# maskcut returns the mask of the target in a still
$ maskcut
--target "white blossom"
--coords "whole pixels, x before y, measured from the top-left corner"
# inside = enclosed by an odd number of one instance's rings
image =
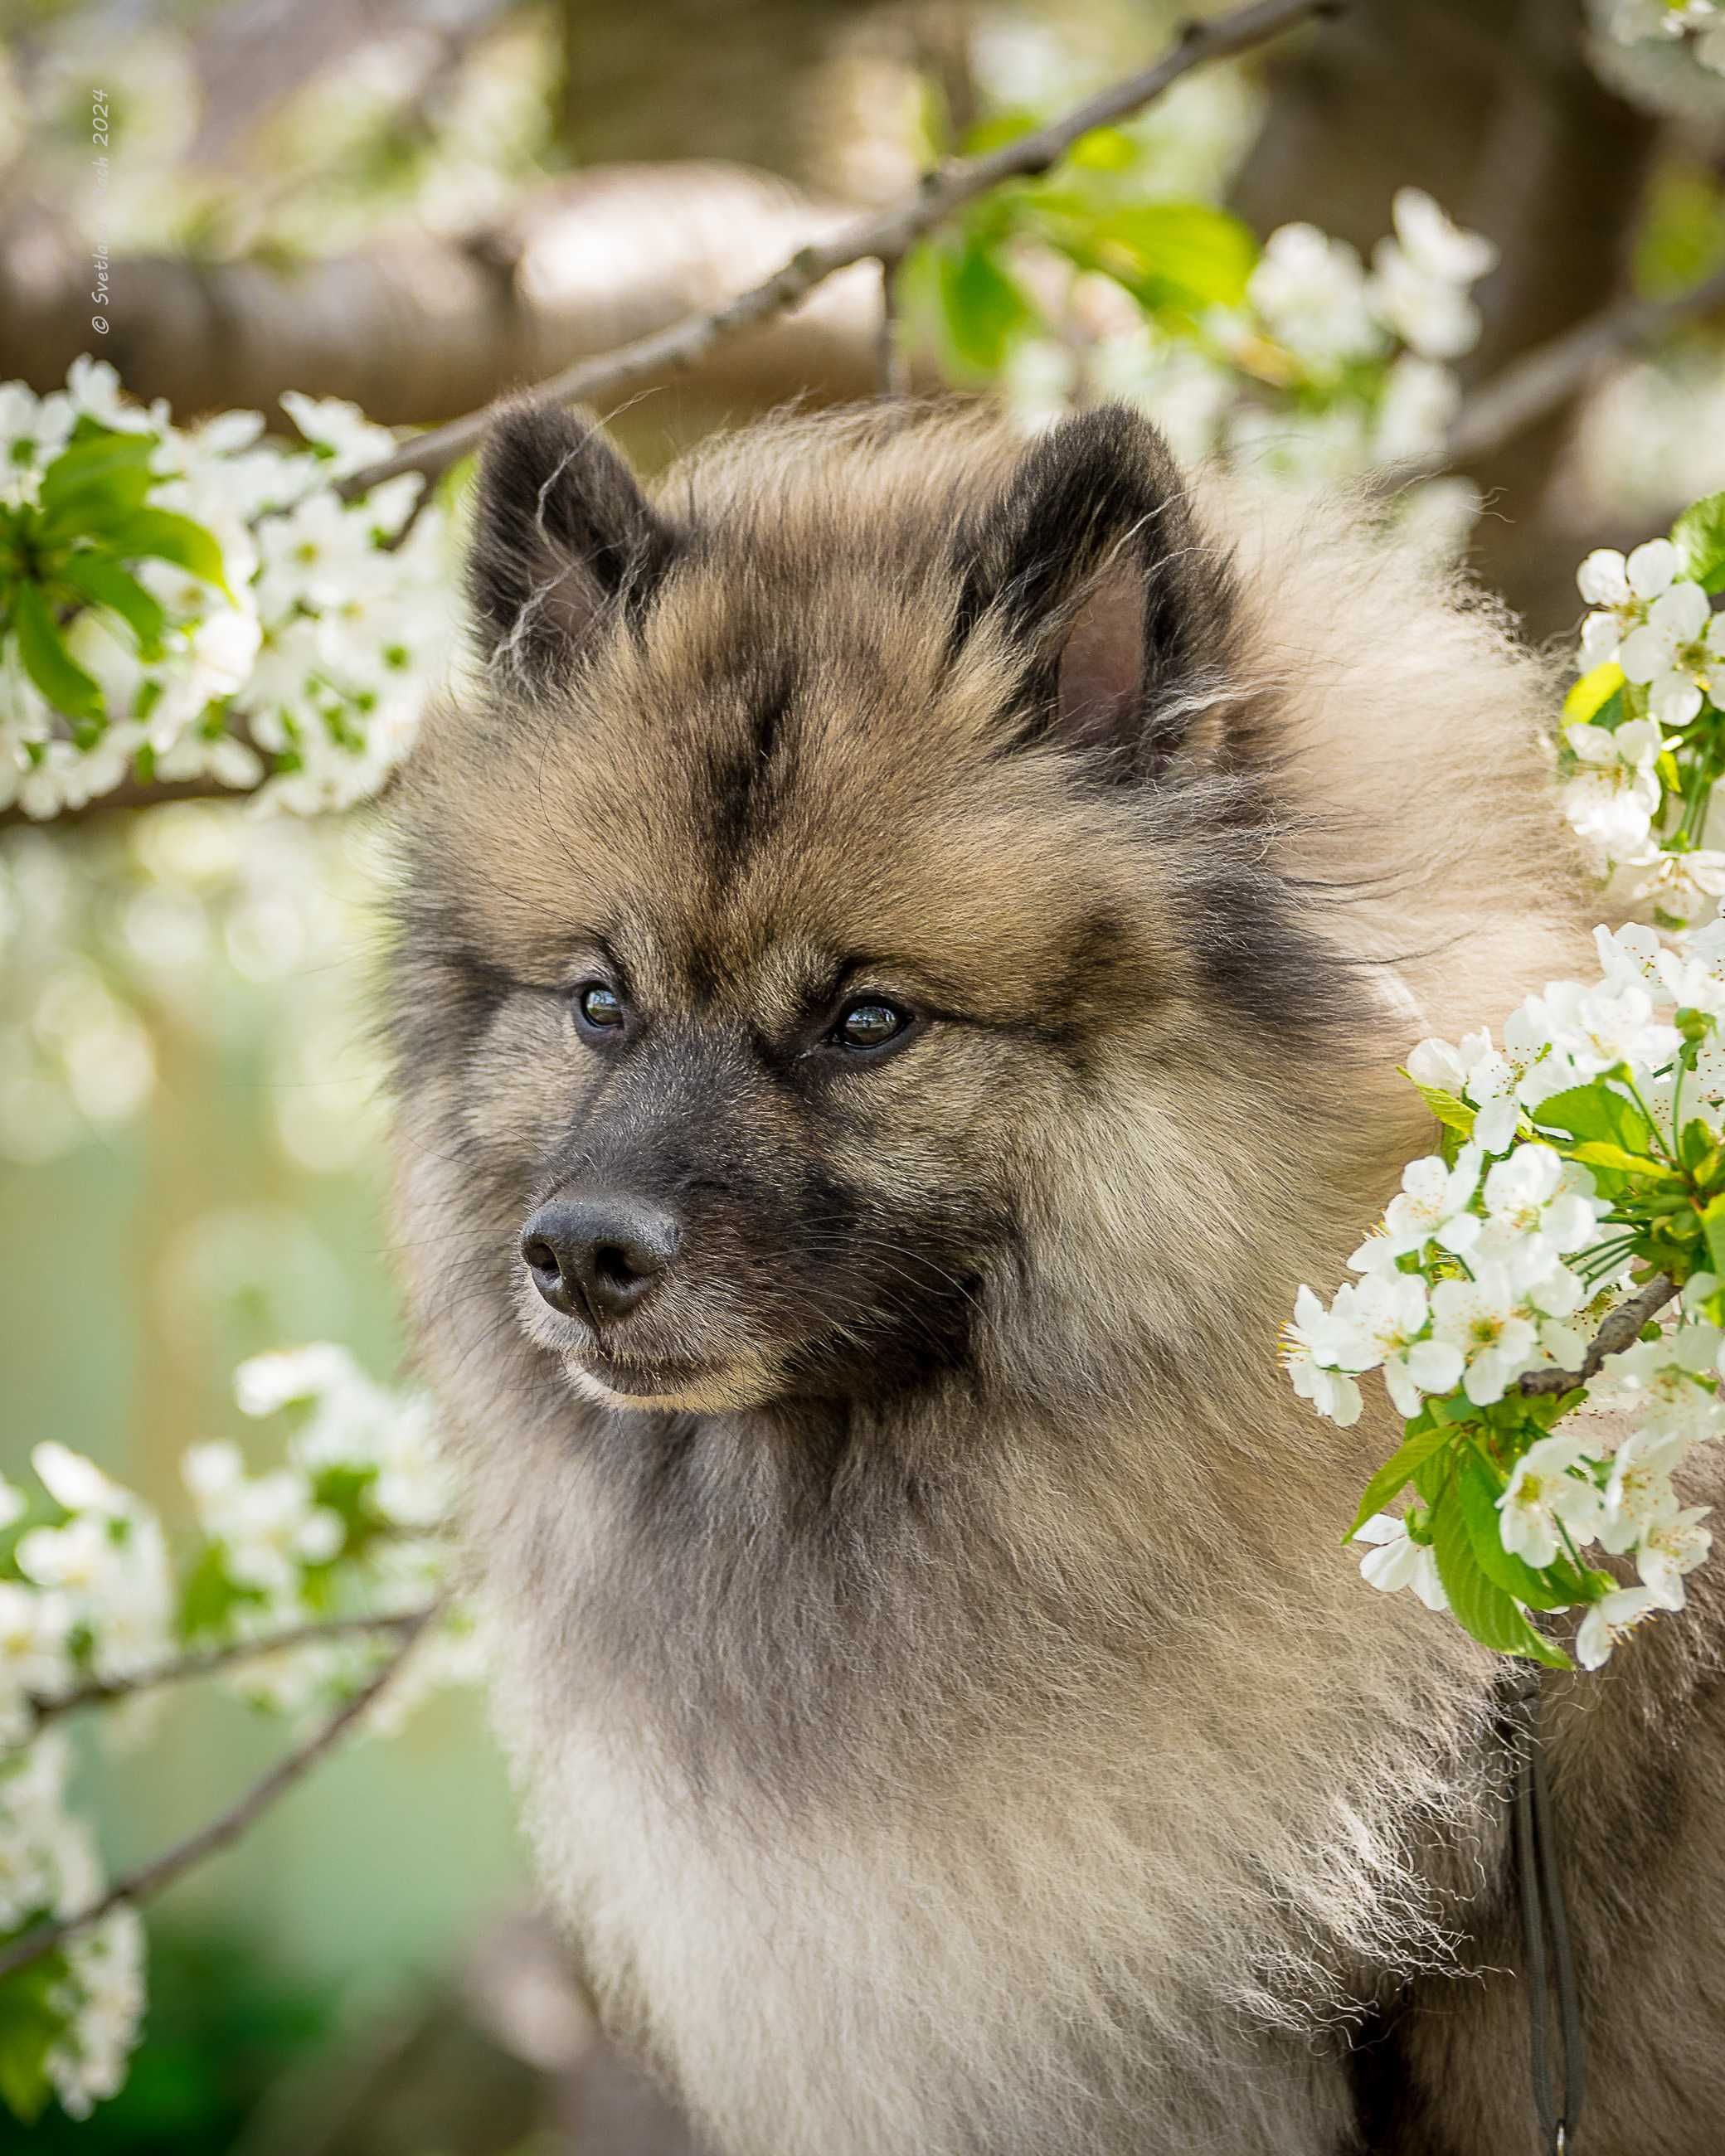
[[[66,444],[77,416],[70,399],[62,392],[39,398],[23,382],[0,382],[0,506],[36,501],[43,473]]]
[[[339,400],[285,398],[306,445],[263,439],[261,413],[226,413],[192,429],[175,429],[165,404],[143,408],[126,397],[112,367],[85,357],[74,362],[64,392],[39,399],[23,383],[0,384],[0,503],[34,501],[42,477],[80,418],[115,432],[151,434],[150,505],[188,518],[212,536],[221,555],[227,590],[154,557],[128,566],[166,614],[160,653],[146,654],[116,613],[87,604],[65,624],[69,649],[97,682],[110,722],[93,741],[74,740],[22,668],[15,637],[0,634],[0,803],[41,821],[78,809],[130,777],[146,751],[162,781],[208,778],[255,793],[260,805],[311,813],[346,806],[377,792],[413,744],[422,706],[449,662],[456,628],[438,507],[422,509],[424,476],[403,473],[348,504],[331,483],[390,454],[395,437]]]
[[[1652,998],[1645,989],[1629,984],[1589,988],[1574,981],[1550,983],[1536,1004],[1552,1045],[1581,1073],[1590,1079],[1623,1064],[1655,1068],[1671,1060],[1680,1042],[1675,1029],[1654,1020]]]
[[[1683,1578],[1705,1561],[1712,1548],[1712,1532],[1699,1523],[1707,1517],[1707,1507],[1694,1507],[1676,1511],[1651,1527],[1636,1546],[1636,1563],[1639,1578],[1660,1608],[1674,1611],[1683,1608],[1686,1597]]]
[[[1579,1436],[1556,1432],[1535,1442],[1517,1464],[1499,1503],[1501,1538],[1506,1551],[1538,1570],[1553,1563],[1564,1548],[1563,1530],[1579,1545],[1595,1538],[1603,1507],[1599,1491],[1585,1470],[1586,1441]]]
[[[1385,1230],[1391,1250],[1397,1255],[1414,1252],[1433,1240],[1450,1248],[1466,1249],[1477,1234],[1478,1222],[1466,1211],[1478,1182],[1481,1159],[1481,1148],[1471,1144],[1462,1147],[1452,1168],[1436,1154],[1415,1161],[1404,1171],[1401,1190],[1385,1209]]]
[[[1672,542],[1663,538],[1644,542],[1626,557],[1614,549],[1597,549],[1584,559],[1576,575],[1580,594],[1596,611],[1590,613],[1583,624],[1579,662],[1584,668],[1594,668],[1617,661],[1624,640],[1645,621],[1650,606],[1670,589],[1682,568],[1681,557]]]
[[[1666,730],[1682,728],[1696,717],[1725,663],[1725,616],[1714,615],[1702,586],[1687,579],[1674,582],[1647,608],[1645,619],[1624,637],[1616,657],[1627,680],[1646,688],[1652,721]]]
[[[28,1733],[33,1720],[29,1702],[54,1697],[69,1688],[74,1678],[69,1644],[72,1620],[72,1605],[63,1594],[0,1579],[0,1748],[13,1743]]]
[[[1606,986],[1612,988],[1640,987],[1657,1002],[1670,1000],[1661,969],[1661,957],[1666,947],[1657,932],[1642,922],[1629,922],[1614,931],[1597,927],[1593,937]]]
[[[1572,828],[1612,860],[1637,859],[1645,849],[1663,795],[1655,767],[1663,746],[1659,727],[1649,721],[1633,721],[1613,731],[1582,722],[1565,726],[1564,739],[1582,767],[1563,786],[1560,803]]]
[[[1361,1563],[1361,1573],[1370,1584],[1385,1593],[1409,1588],[1428,1609],[1438,1613],[1450,1608],[1448,1598],[1439,1575],[1433,1548],[1410,1537],[1403,1521],[1379,1512],[1363,1522],[1353,1539],[1371,1545]]]
[[[1374,313],[1394,329],[1414,352],[1432,362],[1455,359],[1472,347],[1480,335],[1481,316],[1466,288],[1494,265],[1497,250],[1487,239],[1459,229],[1430,196],[1414,187],[1399,189],[1393,203],[1394,237],[1380,241],[1373,254],[1368,301]]]
[[[1655,1429],[1635,1431],[1620,1445],[1613,1459],[1598,1536],[1605,1550],[1619,1555],[1633,1549],[1649,1532],[1677,1512],[1679,1502],[1670,1477],[1690,1449],[1685,1436]]]
[[[1720,1399],[1717,1380],[1722,1336],[1718,1329],[1705,1322],[1686,1322],[1651,1341],[1637,1341],[1612,1359],[1601,1396],[1619,1409],[1636,1418],[1640,1433],[1651,1440],[1669,1437],[1692,1443],[1714,1436],[1725,1429],[1725,1402]]]
[[[1393,1402],[1405,1417],[1418,1413],[1423,1394],[1448,1393],[1461,1380],[1464,1358],[1455,1345],[1425,1337],[1430,1312],[1425,1284],[1419,1276],[1396,1273],[1371,1275],[1337,1292],[1332,1317],[1341,1361],[1354,1372],[1380,1366]]]
[[[1337,1366],[1346,1344],[1331,1315],[1309,1287],[1301,1284],[1296,1294],[1294,1319],[1283,1327],[1282,1362],[1296,1391],[1322,1414],[1343,1428],[1353,1425],[1363,1410],[1363,1399],[1354,1378],[1340,1371]]]
[[[1378,460],[1388,463],[1424,457],[1440,450],[1461,404],[1461,389],[1455,374],[1449,368],[1410,352],[1401,355],[1388,370],[1378,411],[1374,453]]]
[[[1567,1163],[1548,1145],[1536,1142],[1520,1146],[1487,1170],[1481,1193],[1487,1219],[1476,1245],[1481,1256],[1506,1261],[1515,1274],[1529,1281],[1542,1281],[1552,1275],[1559,1260],[1580,1249],[1594,1237],[1604,1207],[1593,1198],[1593,1178],[1585,1169]]]
[[[123,1677],[166,1657],[172,1645],[173,1591],[172,1568],[160,1522],[151,1510],[70,1449],[52,1442],[37,1445],[31,1458],[44,1484],[70,1516],[62,1525],[33,1527],[20,1538],[14,1554],[18,1568],[36,1587],[59,1591],[74,1624],[88,1634],[93,1674],[106,1681]]]
[[[1268,239],[1248,285],[1248,298],[1272,336],[1298,357],[1325,368],[1373,355],[1383,346],[1383,333],[1368,301],[1365,273],[1358,253],[1345,242],[1332,239],[1308,223],[1293,223],[1279,228]]]
[[[1517,1292],[1507,1269],[1500,1264],[1482,1264],[1474,1278],[1444,1279],[1431,1291],[1433,1337],[1458,1350],[1466,1364],[1462,1389],[1475,1405],[1486,1405],[1502,1399],[1508,1386],[1536,1353],[1538,1337],[1534,1319],[1523,1298]]]
[[[74,2118],[87,2118],[95,2103],[116,2095],[124,2081],[129,2056],[139,2039],[144,2005],[144,1938],[141,1921],[135,1910],[123,1907],[73,1938],[67,1948],[67,1971],[51,2002],[65,2017],[65,2033],[48,2053],[44,2065],[63,2107]]]
[[[1567,1074],[1546,1063],[1550,1045],[1540,1009],[1532,998],[1511,1014],[1502,1029],[1502,1047],[1494,1047],[1489,1029],[1466,1034],[1459,1046],[1435,1039],[1422,1041],[1411,1054],[1407,1069],[1416,1082],[1455,1093],[1476,1110],[1471,1140],[1481,1154],[1504,1154],[1514,1142],[1524,1106],[1532,1106],[1570,1081]]]
[[[279,401],[307,441],[327,451],[329,470],[341,479],[389,457],[397,447],[392,430],[367,420],[358,405],[335,398],[316,398],[291,390],[281,393]],[[423,484],[418,475],[408,475]]]
[[[70,1512],[90,1512],[116,1517],[126,1517],[137,1502],[85,1456],[54,1440],[44,1440],[33,1450],[30,1464],[49,1495],[64,1508]]]
[[[1584,1668],[1592,1670],[1603,1666],[1618,1641],[1657,1606],[1656,1596],[1644,1586],[1614,1590],[1589,1606],[1577,1631],[1575,1647],[1577,1659]]]
[[[362,1383],[362,1375],[350,1352],[333,1343],[321,1342],[295,1349],[275,1351],[248,1359],[234,1373],[234,1397],[242,1412],[251,1418],[274,1414],[289,1404],[313,1402],[321,1396]]]
[[[215,1443],[195,1446],[186,1455],[182,1468],[203,1531],[210,1540],[221,1545],[225,1571],[231,1581],[279,1603],[298,1594],[305,1567],[326,1563],[341,1551],[347,1531],[339,1516],[316,1504],[311,1481],[302,1471],[286,1466],[256,1476],[248,1476],[238,1446]]]
[[[1725,850],[1697,848],[1684,851],[1660,849],[1651,861],[1639,863],[1646,871],[1635,885],[1633,895],[1638,902],[1651,903],[1660,914],[1678,922],[1687,922],[1709,912],[1725,893]]]
[[[83,414],[116,432],[164,432],[169,422],[166,406],[159,403],[146,411],[125,397],[116,370],[110,364],[82,353],[73,359],[69,371],[66,394],[75,413]]]

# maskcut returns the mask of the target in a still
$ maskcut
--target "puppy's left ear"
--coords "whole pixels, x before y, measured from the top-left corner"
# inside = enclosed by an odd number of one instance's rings
[[[1063,420],[1027,449],[1001,495],[962,530],[956,550],[960,588],[956,638],[964,642],[988,625],[1004,639],[1019,682],[1013,711],[1020,742],[1052,739],[1090,756],[1100,772],[1121,779],[1157,776],[1184,742],[1192,721],[1222,687],[1234,603],[1228,562],[1203,539],[1183,480],[1161,434],[1137,412],[1117,404],[1089,410]]]
[[[675,556],[680,535],[647,500],[629,466],[587,416],[558,407],[523,405],[505,413],[494,427],[481,459],[468,581],[478,634],[486,658],[503,658],[527,676],[554,676],[603,623],[644,605]]]

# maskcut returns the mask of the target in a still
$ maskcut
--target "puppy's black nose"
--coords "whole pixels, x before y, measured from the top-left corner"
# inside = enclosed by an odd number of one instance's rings
[[[680,1240],[678,1224],[672,1214],[644,1200],[629,1198],[590,1199],[562,1195],[547,1203],[529,1219],[521,1238],[521,1253],[542,1297],[564,1315],[583,1315],[594,1325],[623,1317],[641,1302],[670,1265]]]

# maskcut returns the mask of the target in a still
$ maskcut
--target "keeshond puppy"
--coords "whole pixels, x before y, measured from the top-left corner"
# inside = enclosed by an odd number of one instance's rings
[[[983,415],[892,410],[768,424],[675,468],[649,495],[588,423],[524,408],[498,427],[480,477],[471,572],[477,685],[431,719],[402,793],[393,991],[402,1212],[417,1331],[465,1471],[470,1535],[498,1622],[500,1709],[546,1878],[613,2031],[656,2065],[723,2156],[1532,2156],[1527,2025],[1506,1830],[1502,1666],[1410,1597],[1376,1595],[1340,1541],[1360,1486],[1396,1437],[1384,1417],[1339,1431],[1292,1397],[1275,1348],[1297,1281],[1329,1284],[1432,1127],[1395,1067],[1416,1038],[1500,1019],[1531,987],[1586,967],[1589,913],[1537,738],[1557,708],[1552,672],[1359,506],[1182,475],[1145,419],[1108,407],[1024,444]],[[1548,1682],[1545,1722],[1588,2017],[1591,2156],[1704,2156],[1725,2134],[1725,1817],[1715,1575],[1595,1679]]]

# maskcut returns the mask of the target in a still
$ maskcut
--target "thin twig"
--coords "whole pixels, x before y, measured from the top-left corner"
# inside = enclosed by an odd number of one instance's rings
[[[1725,309],[1725,271],[1721,271],[1685,293],[1657,301],[1629,300],[1604,308],[1568,331],[1511,362],[1467,400],[1435,466],[1450,470],[1496,450],[1563,405],[1602,362]]]
[[[1677,1286],[1665,1273],[1657,1274],[1639,1294],[1609,1313],[1586,1352],[1579,1370],[1540,1369],[1523,1374],[1518,1381],[1518,1390],[1528,1396],[1562,1394],[1582,1386],[1596,1376],[1607,1358],[1632,1346],[1648,1322],[1680,1292]]]
[[[772,275],[713,311],[691,314],[617,349],[580,362],[525,393],[531,403],[561,403],[610,398],[649,378],[693,367],[721,343],[790,308],[836,272],[865,260],[896,260],[922,236],[977,198],[1009,180],[1041,176],[1086,133],[1135,114],[1195,69],[1243,53],[1309,19],[1337,12],[1340,0],[1257,0],[1204,23],[1188,23],[1169,50],[1154,64],[1096,94],[1061,118],[979,157],[948,163],[928,173],[916,190],[885,210],[859,218],[828,240],[803,247]],[[481,441],[498,409],[521,398],[512,395],[413,439],[390,457],[346,479],[338,490],[348,500],[403,472],[439,473]]]
[[[90,1682],[68,1692],[32,1699],[35,1729],[84,1707],[109,1703],[151,1690],[194,1680],[273,1655],[370,1634],[414,1631],[439,1606],[434,1603],[414,1609],[382,1614],[361,1614],[310,1622],[237,1641],[217,1649],[162,1662],[125,1677]]]
[[[95,1901],[71,1913],[39,1925],[0,1952],[0,1981],[49,1953],[72,1935],[88,1928],[123,1905],[136,1904],[153,1897],[193,1866],[234,1842],[331,1751],[399,1672],[431,1613],[422,1612],[404,1640],[386,1663],[306,1740],[283,1758],[230,1808],[148,1862],[114,1881]]]
[[[877,344],[877,379],[880,397],[890,399],[907,395],[910,388],[908,364],[901,338],[898,280],[902,258],[882,255],[880,263],[881,308]]]

